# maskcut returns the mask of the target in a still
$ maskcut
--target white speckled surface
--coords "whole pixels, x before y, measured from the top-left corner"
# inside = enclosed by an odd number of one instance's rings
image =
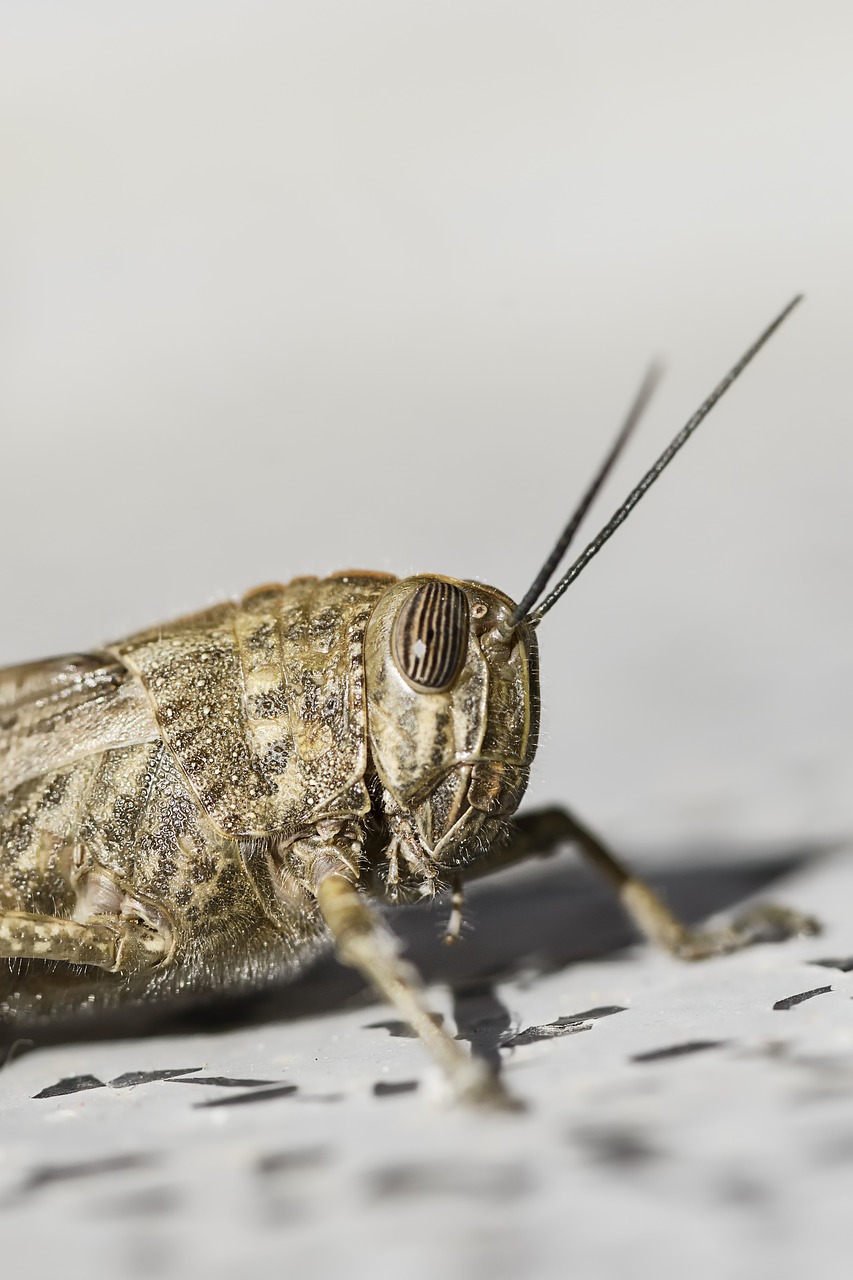
[[[750,340],[795,291],[808,301],[723,404],[667,478],[542,629],[544,732],[529,803],[566,802],[647,868],[692,915],[736,906],[755,891],[816,911],[827,934],[688,970],[636,948],[616,911],[567,856],[477,888],[467,940],[452,956],[438,948],[438,918],[404,912],[399,926],[430,979],[432,1004],[495,1056],[530,1109],[517,1119],[467,1116],[444,1106],[418,1045],[377,1025],[393,1017],[330,964],[293,989],[193,1026],[15,1052],[0,1072],[0,1207],[6,1268],[121,1276],[401,1276],[741,1278],[844,1274],[853,1137],[853,1007],[850,975],[811,962],[851,957],[853,706],[850,343],[853,328],[851,7],[842,3],[607,4],[435,3],[182,0],[136,6],[44,0],[0,12],[0,535],[4,549],[0,663],[88,647],[267,580],[352,566],[475,575],[520,596],[601,453],[651,355],[666,357],[668,378],[600,507],[602,518]],[[233,1106],[248,1087],[170,1081],[111,1087],[125,1072],[194,1069],[200,1078],[265,1079],[297,1089]],[[499,1049],[499,1037],[617,1004],[583,1031]],[[83,1075],[100,1087],[35,1099],[63,1078]],[[641,1063],[635,1055],[706,1040],[718,1045]],[[827,985],[833,990],[782,1011],[776,1001]],[[418,1089],[376,1096],[374,1085],[409,1082]]]
[[[621,949],[618,917],[600,896],[564,892],[566,922],[593,957],[564,964],[553,903],[572,868],[556,863],[544,880],[514,875],[474,896],[480,928],[506,966],[504,979],[475,981],[465,960],[445,961],[447,982],[431,987],[431,1003],[484,1053],[500,1059],[506,1082],[529,1106],[523,1116],[475,1115],[449,1107],[418,1043],[397,1034],[389,1011],[359,996],[332,967],[256,1011],[248,1025],[49,1047],[10,1061],[1,1074],[0,1216],[37,1275],[61,1257],[68,1276],[88,1276],[95,1239],[100,1269],[115,1275],[275,1275],[305,1268],[324,1276],[561,1276],[571,1263],[583,1275],[799,1276],[818,1258],[829,1264],[846,1250],[846,1211],[853,1158],[853,988],[851,932],[844,906],[853,891],[853,850],[843,849],[811,859],[773,886],[773,898],[817,912],[826,934],[686,968],[643,948]],[[505,916],[520,909],[538,932],[539,952],[514,966]],[[403,923],[404,933],[430,961],[414,911]],[[736,870],[715,877],[716,892],[739,895]],[[128,1081],[135,1072],[169,1072],[171,1079]],[[786,1010],[774,1004],[826,988]],[[595,916],[604,929],[583,933]]]

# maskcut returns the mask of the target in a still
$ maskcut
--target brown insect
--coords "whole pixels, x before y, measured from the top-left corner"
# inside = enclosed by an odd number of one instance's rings
[[[575,818],[555,810],[510,822],[524,793],[537,740],[537,624],[625,518],[737,376],[797,303],[795,299],[738,362],[548,596],[541,596],[650,395],[657,375],[648,375],[614,446],[521,605],[491,587],[431,574],[398,580],[383,574],[352,572],[260,588],[243,597],[91,652],[0,670],[0,955],[12,959],[0,978],[0,1018],[22,1024],[55,1014],[197,993],[246,989],[299,971],[329,943],[397,1007],[444,1069],[457,1096],[506,1103],[501,1084],[428,1016],[414,970],[404,962],[370,902],[454,892],[449,941],[459,933],[463,880],[570,840],[608,875],[640,931],[678,956],[694,959],[813,927],[792,913],[767,908],[717,932],[687,930],[643,883],[626,871]]]

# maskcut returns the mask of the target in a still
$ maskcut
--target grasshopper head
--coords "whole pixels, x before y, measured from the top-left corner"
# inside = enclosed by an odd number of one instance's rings
[[[477,583],[434,576],[417,576],[395,583],[380,596],[367,628],[365,650],[369,743],[375,770],[385,789],[383,803],[390,832],[388,885],[396,884],[400,855],[411,872],[420,872],[423,889],[434,885],[439,870],[458,870],[484,853],[503,819],[514,813],[524,793],[535,748],[538,722],[538,673],[535,628],[626,519],[716,404],[800,301],[797,296],[774,320],[721,380],[603,527],[552,588],[547,590],[580,526],[645,409],[661,373],[652,365],[612,446],[518,607],[501,592]]]
[[[532,626],[514,621],[515,603],[501,592],[481,584],[436,576],[416,576],[394,583],[379,597],[364,638],[369,742],[373,764],[386,792],[385,814],[404,860],[413,867],[427,863],[447,870],[471,860],[489,842],[497,822],[515,812],[525,789],[536,744],[538,717],[537,647]]]

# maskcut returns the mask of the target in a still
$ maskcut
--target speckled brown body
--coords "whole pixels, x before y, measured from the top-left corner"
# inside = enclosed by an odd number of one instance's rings
[[[19,1024],[43,1015],[186,993],[241,989],[296,972],[327,941],[390,1002],[429,1050],[459,1099],[505,1106],[514,1104],[485,1061],[466,1054],[449,1030],[436,1024],[417,979],[368,901],[371,896],[429,895],[449,883],[454,891],[446,941],[459,937],[464,879],[571,841],[608,877],[640,932],[675,955],[693,960],[817,929],[816,921],[784,908],[758,908],[720,929],[687,929],[645,883],[630,873],[582,823],[561,809],[520,818],[511,848],[501,851],[497,837],[521,802],[536,746],[538,707],[536,627],[618,528],[729,387],[797,304],[795,298],[730,370],[554,587],[547,589],[581,522],[641,414],[659,375],[651,369],[607,457],[519,606],[494,588],[432,574],[407,579],[357,572],[263,588],[242,599],[131,637],[100,652],[0,671],[0,957],[10,961],[0,981],[0,1023]]]
[[[297,972],[329,939],[313,888],[331,866],[381,894],[415,883],[420,892],[435,890],[444,871],[485,847],[492,826],[519,802],[535,743],[535,667],[531,634],[497,665],[487,655],[496,612],[511,617],[512,602],[487,588],[464,584],[475,615],[469,654],[454,690],[431,693],[424,725],[423,698],[396,677],[380,616],[367,636],[373,612],[392,618],[413,587],[383,575],[353,573],[262,588],[243,598],[128,638],[99,652],[0,671],[0,910],[66,921],[131,921],[162,940],[163,959],[143,971],[108,971],[28,957],[12,959],[0,979],[0,1019],[18,1019],[142,998],[245,988]],[[501,748],[508,717],[517,740],[509,751]]]

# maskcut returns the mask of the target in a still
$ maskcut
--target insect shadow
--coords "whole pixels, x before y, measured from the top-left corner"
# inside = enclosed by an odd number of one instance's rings
[[[447,901],[394,909],[388,918],[408,958],[415,963],[427,982],[447,985],[456,996],[457,1011],[470,989],[523,976],[526,982],[585,961],[622,960],[624,951],[640,940],[610,891],[585,869],[572,865],[571,854],[561,854],[541,864],[507,871],[471,887],[467,900],[468,925],[460,942],[452,948],[441,944]],[[357,973],[328,956],[294,982],[274,984],[259,992],[172,1006],[123,1007],[105,1014],[50,1020],[8,1030],[0,1039],[0,1056],[17,1040],[23,1051],[50,1044],[183,1034],[226,1032],[240,1027],[317,1017],[347,1008],[377,1006],[378,998]],[[828,853],[829,845],[803,842],[798,846],[754,850],[737,858],[732,851],[692,851],[648,877],[669,904],[689,923],[729,910]]]

